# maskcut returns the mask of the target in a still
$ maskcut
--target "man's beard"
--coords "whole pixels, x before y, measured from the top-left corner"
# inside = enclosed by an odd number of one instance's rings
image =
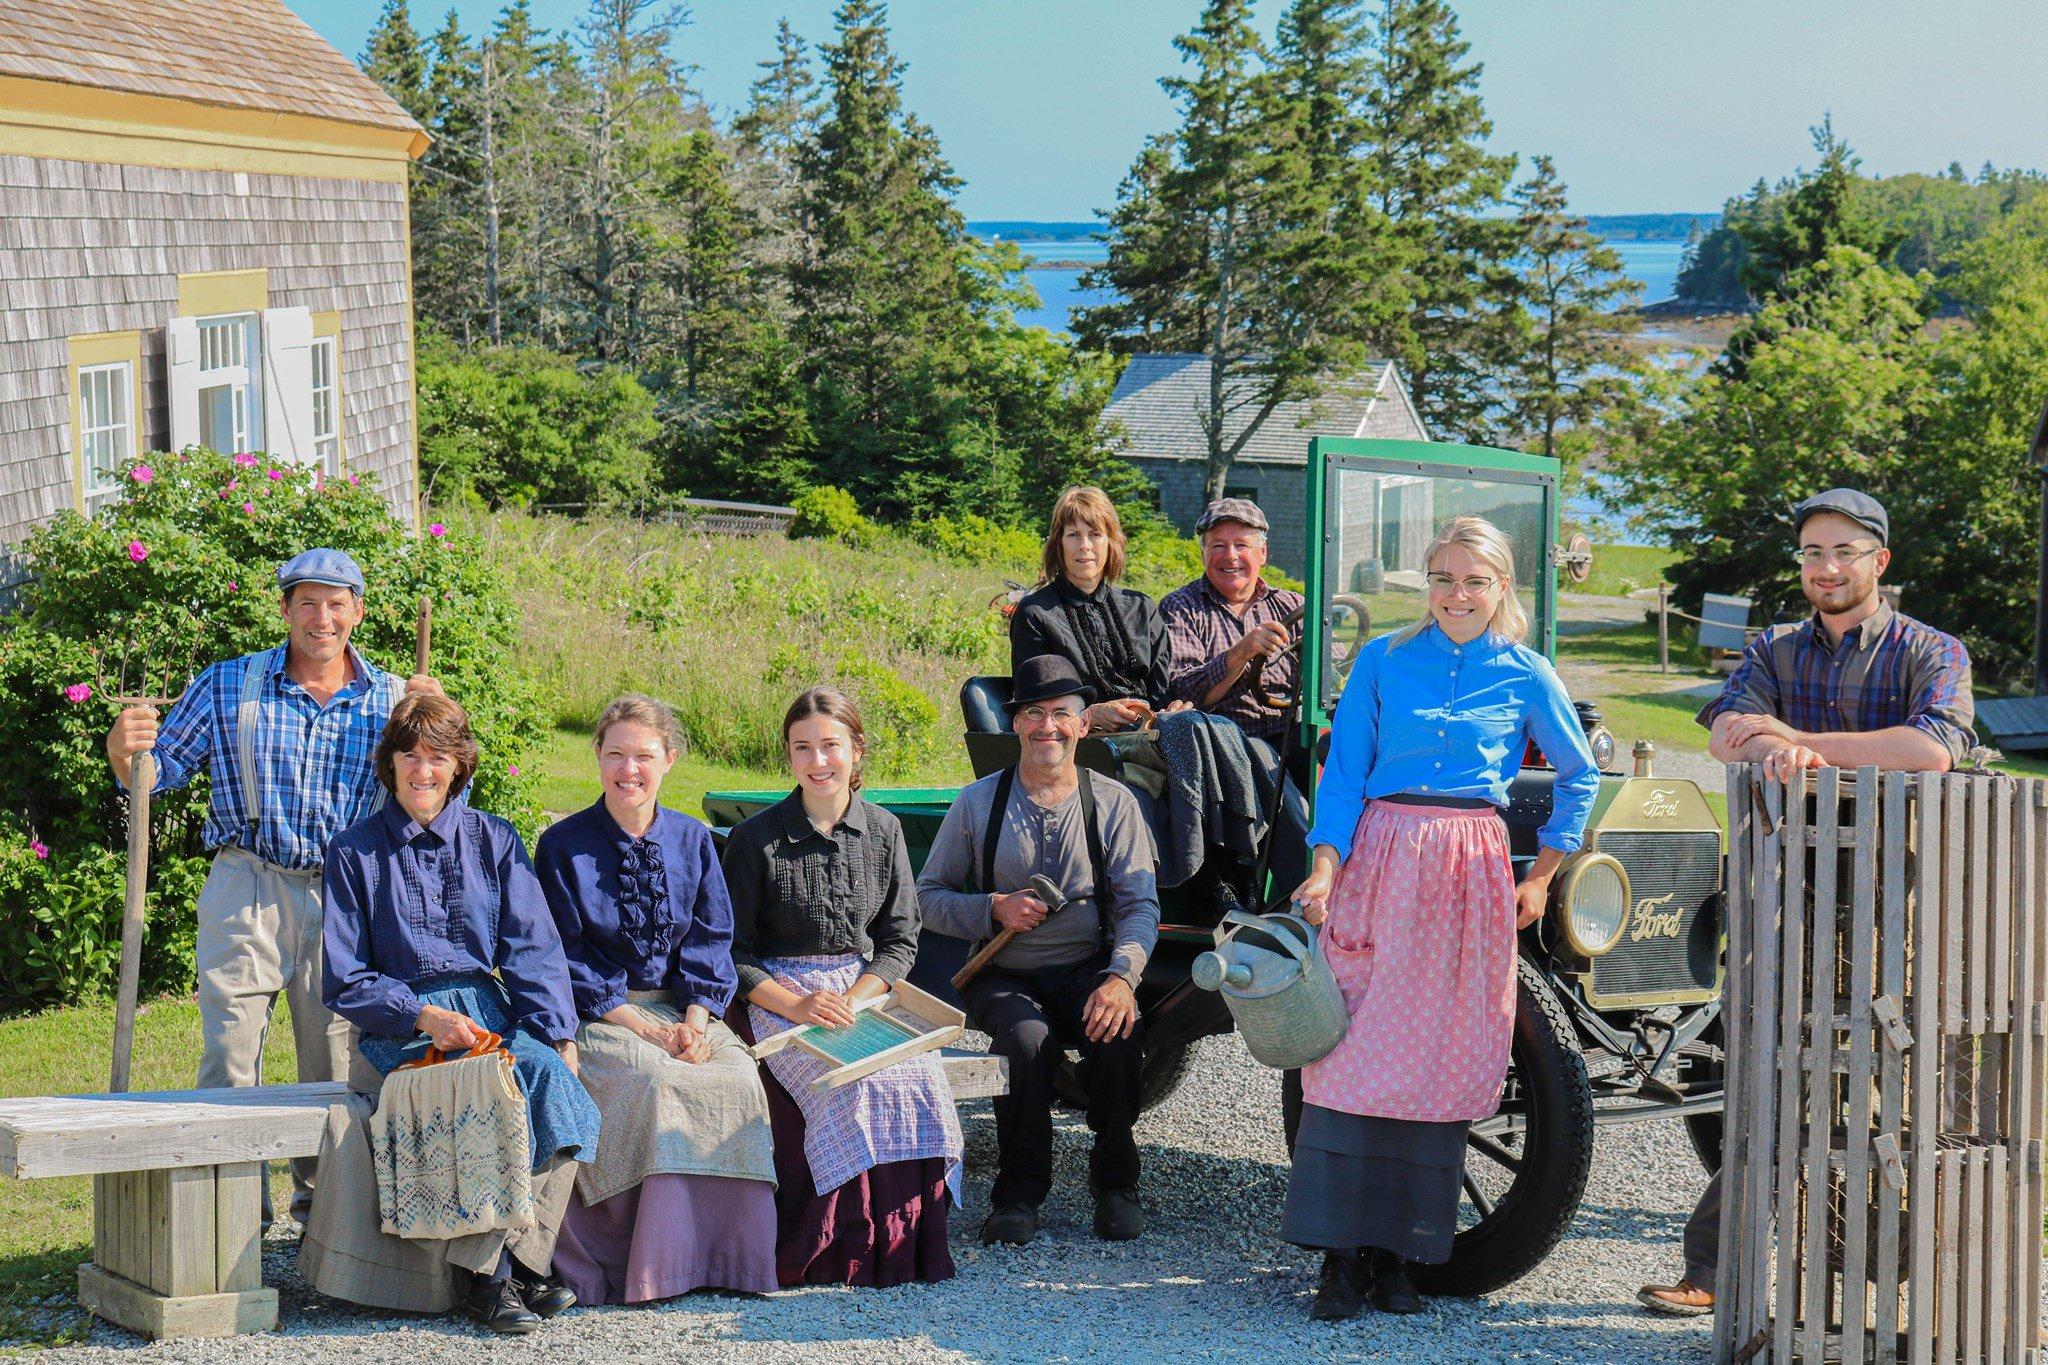
[[[1839,587],[1822,590],[1803,584],[1802,589],[1810,604],[1823,615],[1840,615],[1861,607],[1878,593],[1878,581],[1874,577],[1860,586],[1854,579]]]

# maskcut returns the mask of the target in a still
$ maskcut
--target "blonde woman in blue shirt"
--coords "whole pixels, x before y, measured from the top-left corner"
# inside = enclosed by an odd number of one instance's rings
[[[1326,1252],[1312,1316],[1349,1318],[1367,1297],[1384,1312],[1417,1312],[1423,1306],[1403,1264],[1447,1261],[1455,1228],[1468,1124],[1496,1112],[1506,1072],[1515,1013],[1517,930],[1542,916],[1552,875],[1579,845],[1599,777],[1573,706],[1548,660],[1522,643],[1529,623],[1515,592],[1511,545],[1491,522],[1463,515],[1443,526],[1426,554],[1429,614],[1414,626],[1373,641],[1357,657],[1333,720],[1330,755],[1317,790],[1312,871],[1293,898],[1321,935],[1352,1018],[1338,1049],[1301,1072],[1304,1101],[1281,1231],[1286,1241]],[[1517,886],[1501,811],[1530,738],[1556,768],[1553,805],[1533,867]]]

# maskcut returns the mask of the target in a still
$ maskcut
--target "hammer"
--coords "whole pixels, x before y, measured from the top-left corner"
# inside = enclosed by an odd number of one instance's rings
[[[1016,938],[1019,932],[1015,929],[1004,929],[978,951],[970,959],[950,980],[955,990],[962,990],[984,967]],[[1067,899],[1057,886],[1043,875],[1033,875],[1029,881],[1029,887],[1047,907],[1048,919],[1066,906]]]

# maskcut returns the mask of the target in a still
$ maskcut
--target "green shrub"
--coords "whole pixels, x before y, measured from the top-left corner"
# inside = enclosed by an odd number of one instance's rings
[[[580,368],[574,359],[537,347],[475,347],[465,351],[438,333],[426,332],[420,338],[418,364],[420,461],[430,494],[441,504],[475,499],[490,507],[559,503],[613,506],[640,503],[657,494],[653,447],[661,433],[653,397],[632,375],[616,367]]]
[[[862,515],[852,495],[837,487],[819,486],[807,490],[795,498],[792,505],[796,512],[788,533],[791,539],[830,539],[857,548],[864,548],[874,544],[879,536],[878,528]]]
[[[940,553],[967,563],[993,565],[1022,574],[1035,575],[1042,552],[1042,540],[1025,529],[1001,525],[979,514],[965,513],[956,517],[940,516],[918,524],[914,529],[919,538]]]
[[[885,665],[858,651],[850,651],[837,659],[834,682],[858,703],[868,741],[866,767],[877,778],[898,777],[915,771],[936,758],[950,736],[942,736],[939,727],[940,712],[935,703]]]
[[[62,1004],[105,986],[104,955],[118,938],[126,806],[106,767],[103,745],[124,660],[130,690],[172,694],[208,662],[279,644],[285,635],[274,572],[292,554],[316,544],[345,549],[362,565],[371,588],[353,642],[369,660],[403,675],[412,671],[417,603],[423,594],[434,599],[433,672],[470,713],[484,758],[472,786],[477,806],[510,817],[531,836],[539,816],[519,767],[544,735],[537,691],[513,664],[516,625],[509,597],[475,549],[438,525],[415,537],[365,478],[318,480],[312,473],[252,456],[193,451],[147,457],[130,467],[129,497],[89,522],[69,511],[34,531],[20,549],[30,576],[0,640],[0,778],[0,1006]],[[184,989],[191,982],[191,899],[204,868],[198,843],[208,786],[203,778],[152,801],[154,911],[144,977],[164,989]],[[20,860],[31,838],[49,849],[33,868]],[[32,955],[23,935],[51,943]]]

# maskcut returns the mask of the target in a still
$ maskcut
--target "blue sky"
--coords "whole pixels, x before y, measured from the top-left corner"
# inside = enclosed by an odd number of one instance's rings
[[[1554,155],[1580,212],[1709,211],[1762,174],[1773,178],[1811,160],[1808,130],[1827,110],[1873,172],[1938,171],[1948,164],[2048,165],[2048,106],[2038,83],[2048,64],[2048,23],[2011,0],[1824,0],[1472,0],[1457,7],[1465,33],[1486,68],[1482,87],[1500,149]],[[1174,126],[1174,111],[1156,81],[1177,67],[1171,38],[1193,26],[1200,0],[894,0],[889,9],[909,106],[936,129],[965,185],[959,203],[969,218],[1080,219],[1107,205],[1145,134]],[[782,14],[811,42],[830,39],[833,0],[699,0],[678,45],[700,89],[722,113],[741,105]],[[286,0],[351,58],[358,54],[382,0]],[[536,19],[549,28],[573,27],[584,0],[532,0]],[[486,29],[503,0],[454,0],[465,31]],[[424,31],[438,27],[448,0],[413,0],[414,23]],[[1259,14],[1269,33],[1285,5],[1261,0]]]

